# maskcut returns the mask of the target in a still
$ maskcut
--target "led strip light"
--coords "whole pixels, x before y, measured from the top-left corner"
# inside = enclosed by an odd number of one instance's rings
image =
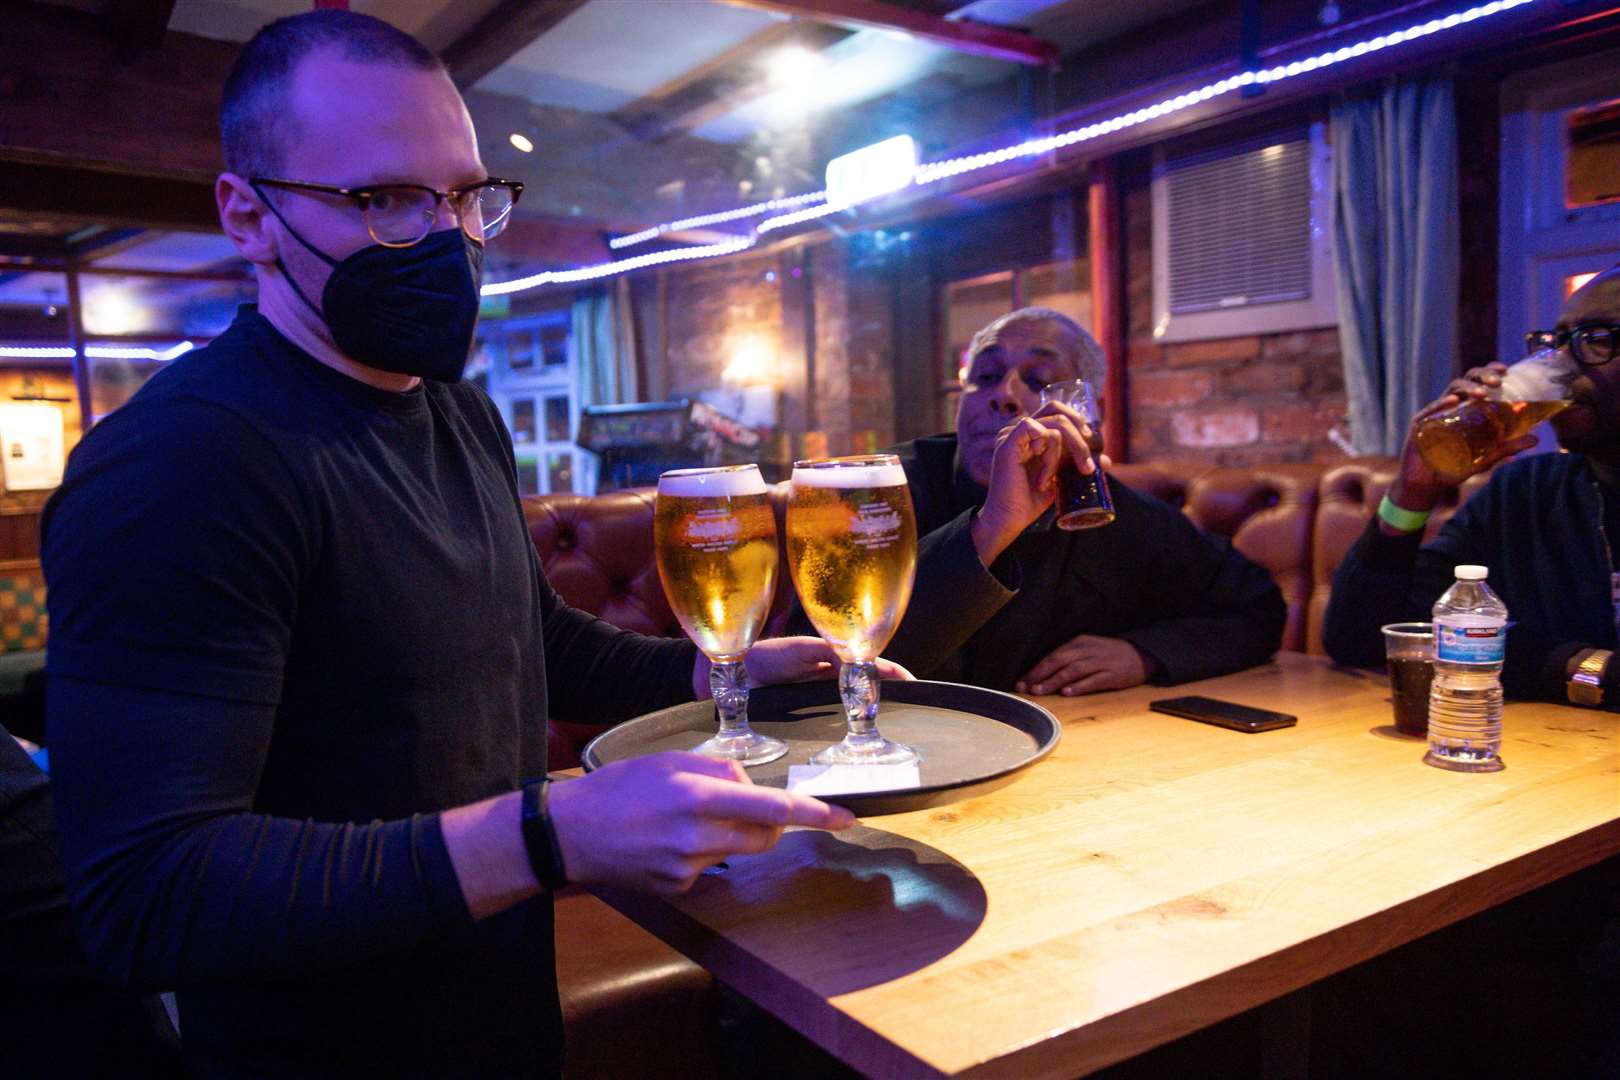
[[[779,210],[786,210],[822,201],[826,198],[823,190],[802,195],[783,198],[734,209],[686,218],[651,227],[636,233],[610,239],[608,245],[610,249],[618,250],[640,244],[670,232],[676,232],[730,222]]]
[[[88,357],[100,359],[125,359],[167,362],[195,348],[195,344],[188,340],[162,350],[144,347],[103,346],[91,345],[86,347],[85,353]],[[76,354],[72,347],[62,346],[12,346],[0,345],[0,357],[23,359],[72,359]]]
[[[1146,107],[1051,136],[985,152],[919,165],[911,186],[922,186],[1021,158],[1035,157],[1151,121],[1250,85],[1268,85],[1377,52],[1531,4],[1537,0],[1496,0],[1300,60],[1228,77]],[[611,248],[627,247],[672,231],[752,217],[799,203],[823,203],[761,220],[748,236],[716,244],[666,251],[563,271],[550,271],[519,279],[482,286],[483,295],[503,295],[544,285],[583,282],[664,263],[720,257],[750,248],[766,233],[829,215],[850,207],[824,203],[825,192],[817,192],[673,222],[610,241]]]

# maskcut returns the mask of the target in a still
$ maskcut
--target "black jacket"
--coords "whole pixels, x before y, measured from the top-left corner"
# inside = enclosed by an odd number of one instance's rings
[[[1172,684],[1223,674],[1266,661],[1279,645],[1287,611],[1271,576],[1220,539],[1201,532],[1177,510],[1110,477],[1118,518],[1108,526],[1077,532],[1056,530],[1050,510],[1027,529],[987,570],[973,546],[968,525],[985,495],[958,467],[954,434],[920,439],[897,448],[906,472],[918,520],[919,554],[915,589],[905,617],[885,655],[908,666],[917,676],[967,682],[1005,691],[1055,648],[1080,634],[1124,638],[1159,663],[1155,683]]]
[[[1330,655],[1340,663],[1376,667],[1384,662],[1380,625],[1392,622],[1430,619],[1432,606],[1453,581],[1456,564],[1482,564],[1489,568],[1488,585],[1508,607],[1510,624],[1503,675],[1503,688],[1511,696],[1565,701],[1565,664],[1577,650],[1587,647],[1615,648],[1615,608],[1610,595],[1611,556],[1604,524],[1604,496],[1590,461],[1580,454],[1539,454],[1505,464],[1494,471],[1487,486],[1470,498],[1426,546],[1419,534],[1394,538],[1381,533],[1376,516],[1338,568],[1324,625],[1324,642]],[[1620,694],[1610,693],[1605,698],[1613,708]],[[1611,665],[1610,680],[1620,675],[1620,665]]]

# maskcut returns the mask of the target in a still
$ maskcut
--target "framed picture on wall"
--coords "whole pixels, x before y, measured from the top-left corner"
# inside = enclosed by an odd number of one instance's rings
[[[566,442],[571,440],[569,409],[569,399],[564,396],[551,396],[544,399],[545,415],[545,437],[548,442]]]
[[[518,397],[512,399],[512,435],[514,443],[533,443],[536,439],[536,409],[535,400],[531,397]]]

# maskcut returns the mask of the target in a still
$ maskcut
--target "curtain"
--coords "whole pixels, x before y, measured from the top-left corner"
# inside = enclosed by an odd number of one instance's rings
[[[1353,444],[1357,453],[1394,455],[1400,451],[1413,413],[1441,394],[1455,371],[1459,290],[1458,173],[1455,105],[1451,78],[1447,76],[1388,80],[1375,94],[1346,97],[1332,105],[1331,119],[1335,260],[1340,335]]]
[[[577,406],[634,402],[639,396],[634,335],[630,309],[627,280],[622,278],[610,285],[579,292],[572,305],[570,347],[573,351],[574,395]],[[577,456],[581,466],[575,484],[577,491],[593,495],[597,491],[599,463],[595,454],[583,452]]]

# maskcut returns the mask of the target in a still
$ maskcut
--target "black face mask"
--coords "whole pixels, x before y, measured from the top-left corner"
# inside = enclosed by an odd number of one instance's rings
[[[332,268],[318,308],[312,303],[278,258],[277,264],[299,297],[326,323],[338,348],[353,360],[379,370],[449,382],[462,379],[478,318],[483,247],[459,228],[436,231],[411,247],[394,248],[374,243],[339,261],[332,258],[299,235],[266,199],[272,211],[295,238]]]

